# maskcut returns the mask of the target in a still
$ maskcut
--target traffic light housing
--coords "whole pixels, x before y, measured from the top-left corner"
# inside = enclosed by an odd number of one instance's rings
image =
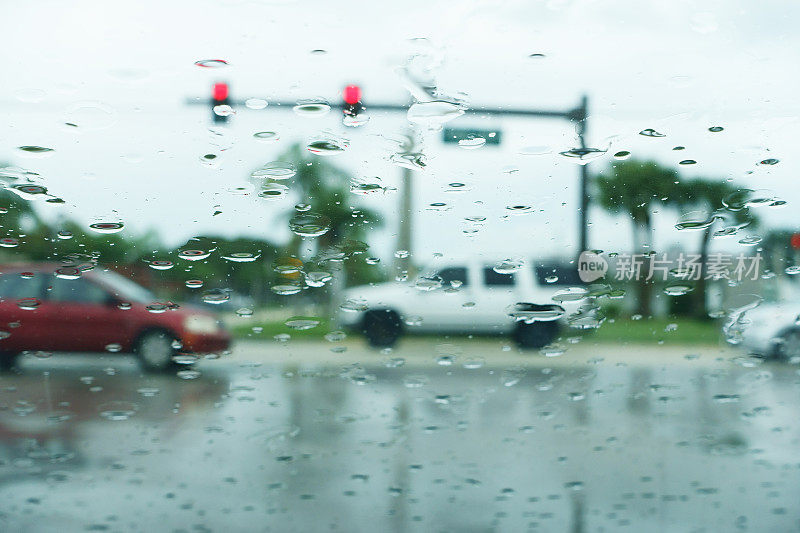
[[[344,103],[343,106],[343,112],[345,116],[355,117],[365,110],[361,101],[362,92],[360,87],[356,85],[349,85],[344,88],[342,95]]]
[[[212,110],[212,115],[214,123],[221,124],[227,123],[230,113],[226,113],[224,108],[218,106],[230,106],[229,91],[228,83],[218,82],[213,85],[211,102]],[[223,114],[219,112],[223,110]]]

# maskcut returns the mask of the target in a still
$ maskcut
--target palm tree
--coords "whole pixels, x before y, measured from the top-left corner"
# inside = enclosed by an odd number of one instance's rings
[[[752,228],[757,226],[759,222],[756,216],[748,209],[731,210],[719,211],[724,207],[723,200],[743,189],[738,186],[726,181],[714,180],[703,178],[695,178],[681,182],[681,189],[680,193],[671,197],[672,204],[679,209],[694,208],[705,212],[707,220],[716,222],[723,219],[722,213],[728,226],[747,226]],[[699,254],[700,258],[700,276],[695,286],[693,299],[695,316],[700,319],[708,319],[706,267],[710,242],[718,224],[711,223],[702,230]]]
[[[659,205],[670,205],[672,197],[681,193],[677,170],[667,168],[653,161],[628,160],[613,163],[607,172],[597,175],[594,180],[596,190],[594,195],[599,205],[611,213],[627,215],[632,222],[634,253],[644,254],[644,273],[649,269],[649,253],[652,249],[653,222],[652,215],[654,208]],[[642,275],[635,280],[637,291],[637,313],[648,317],[651,313],[652,282]]]

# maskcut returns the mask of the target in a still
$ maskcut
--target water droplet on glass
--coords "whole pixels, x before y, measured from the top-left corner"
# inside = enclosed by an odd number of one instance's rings
[[[54,153],[54,149],[51,148],[33,145],[24,145],[17,148],[25,154],[33,156],[37,156],[42,157],[51,155]]]
[[[614,159],[619,160],[625,160],[630,158],[631,154],[629,151],[628,151],[622,150],[624,151],[619,151],[613,154]]]
[[[55,270],[55,276],[58,278],[68,280],[73,280],[77,279],[81,276],[82,272],[79,268],[69,267],[62,267]]]
[[[280,138],[278,133],[271,131],[263,131],[259,132],[253,133],[253,137],[260,142],[269,143],[277,142]]]
[[[124,421],[134,416],[138,409],[137,405],[131,402],[121,401],[113,401],[99,405],[98,409],[100,416],[108,420],[115,421]]]
[[[362,299],[349,299],[340,304],[339,309],[346,312],[361,312],[366,311],[369,307],[366,301]]]
[[[553,304],[539,304],[520,302],[515,304],[508,309],[508,316],[514,320],[524,322],[528,324],[538,321],[551,321],[558,320],[566,314],[566,310],[559,305]]]
[[[770,159],[764,159],[757,164],[761,165],[765,165],[770,166],[778,164],[780,162],[778,159],[772,158],[768,158]]]
[[[579,164],[584,165],[604,155],[608,151],[603,149],[593,148],[574,148],[559,153],[560,155],[571,159]]]
[[[65,230],[62,230],[57,233],[57,238],[63,240],[68,240],[73,238],[73,233]]]
[[[202,287],[204,283],[203,280],[197,279],[190,279],[185,281],[185,286],[188,288],[194,289]]]
[[[226,60],[218,59],[207,59],[203,60],[199,60],[194,63],[197,66],[203,68],[220,68],[228,66],[228,62]]]
[[[445,101],[431,101],[427,102],[419,102],[412,104],[407,113],[408,122],[427,124],[434,127],[440,126],[446,122],[458,117],[464,114],[465,110],[463,106],[456,103]]]
[[[416,281],[414,286],[418,290],[427,292],[428,291],[432,291],[438,289],[442,287],[443,281],[441,277],[435,276],[420,276]]]
[[[415,152],[411,153],[403,153],[393,154],[390,159],[394,163],[399,166],[413,170],[423,170],[427,164],[426,159],[424,154],[419,152]]]
[[[105,350],[112,353],[116,353],[121,351],[122,347],[120,344],[116,343],[112,343],[105,346]]]
[[[753,235],[742,238],[738,242],[739,244],[747,246],[753,246],[757,245],[763,241],[762,237]]]
[[[257,179],[259,178],[277,180],[285,180],[293,177],[297,171],[295,166],[291,163],[285,162],[275,161],[266,164],[252,172],[250,176]]]
[[[349,143],[346,139],[330,136],[315,139],[308,143],[307,150],[313,154],[321,156],[327,156],[336,155],[345,151],[348,147]]]
[[[682,160],[678,163],[681,165],[693,165],[697,163],[696,160],[690,159],[685,159],[687,160]]]
[[[708,130],[710,132],[720,132],[724,130],[724,128],[720,126],[712,126],[714,127],[709,127]]]
[[[524,263],[523,261],[510,259],[506,259],[497,263],[493,266],[493,270],[498,273],[503,274],[511,274],[521,269]]]
[[[291,329],[296,330],[307,330],[312,329],[316,327],[320,324],[320,320],[315,318],[309,317],[293,317],[284,322],[284,324]]]
[[[486,144],[486,139],[483,137],[478,137],[470,135],[466,138],[458,141],[458,146],[465,149],[476,149],[481,147]]]
[[[174,267],[174,263],[170,261],[166,260],[153,260],[148,263],[150,267],[156,270],[168,270]]]
[[[260,258],[261,254],[257,253],[245,252],[236,252],[232,253],[222,254],[221,257],[226,260],[232,262],[253,262]]]
[[[221,289],[212,289],[203,293],[201,298],[204,303],[215,305],[219,305],[227,302],[230,300],[230,296],[229,292]]]
[[[79,102],[68,107],[63,119],[65,123],[82,131],[93,131],[105,129],[114,125],[117,119],[117,113],[113,108],[105,104],[98,102]]]
[[[107,234],[111,234],[121,232],[125,225],[121,222],[102,222],[100,223],[94,223],[89,225],[89,228],[98,233]]]
[[[524,205],[510,205],[506,207],[506,210],[513,214],[527,214],[533,212],[532,206]]]
[[[330,219],[323,215],[311,212],[307,212],[296,215],[289,220],[289,229],[294,233],[300,236],[307,237],[317,237],[327,233],[330,228]]]
[[[655,130],[651,128],[647,128],[639,132],[640,135],[650,137],[665,137],[666,135]]]
[[[20,309],[25,310],[34,310],[38,308],[41,304],[39,299],[32,297],[24,298],[17,300],[17,305]]]
[[[178,257],[185,260],[192,261],[196,261],[205,259],[209,257],[211,252],[206,251],[202,250],[189,249],[185,250],[182,250],[178,253]]]
[[[19,245],[19,241],[18,240],[14,238],[7,237],[5,238],[0,238],[0,247],[9,248],[17,247]]]
[[[248,109],[257,110],[265,109],[268,105],[267,100],[260,98],[249,98],[245,100],[245,105]]]
[[[315,288],[324,286],[328,282],[332,279],[332,275],[328,272],[320,271],[310,271],[305,274],[305,280],[307,285]]]
[[[307,117],[318,117],[327,114],[330,110],[330,106],[328,102],[323,99],[312,99],[308,100],[301,100],[292,108],[297,115]]]
[[[693,290],[693,286],[683,283],[674,283],[666,286],[663,290],[664,294],[671,296],[681,296],[687,294]]]

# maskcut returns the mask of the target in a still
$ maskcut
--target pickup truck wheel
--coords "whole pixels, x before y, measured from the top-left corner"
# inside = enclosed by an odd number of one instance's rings
[[[172,364],[172,358],[175,353],[172,344],[174,336],[163,330],[151,330],[143,333],[138,339],[135,346],[135,352],[139,357],[144,368],[150,371],[160,371],[168,369]]]
[[[365,336],[370,346],[383,348],[393,346],[402,334],[402,323],[400,317],[395,311],[389,310],[370,310],[365,313],[362,323],[362,332]]]
[[[18,360],[20,354],[15,352],[0,352],[0,371],[6,372],[14,369],[17,365]]]
[[[518,322],[513,334],[513,338],[519,347],[525,349],[535,349],[543,347],[552,342],[557,336],[559,327],[557,321],[539,321],[531,323]]]
[[[780,335],[780,342],[775,345],[771,355],[777,359],[787,361],[800,356],[800,329],[792,328]]]

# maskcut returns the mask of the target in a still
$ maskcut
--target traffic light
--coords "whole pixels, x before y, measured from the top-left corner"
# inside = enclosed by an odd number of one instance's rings
[[[361,88],[356,85],[349,85],[344,88],[342,95],[344,103],[343,106],[343,123],[348,126],[357,126],[361,125],[367,121],[366,111],[361,101]]]
[[[212,114],[214,123],[227,123],[229,117],[233,111],[230,105],[229,94],[229,88],[227,83],[218,82],[213,85],[211,102],[212,108]]]

